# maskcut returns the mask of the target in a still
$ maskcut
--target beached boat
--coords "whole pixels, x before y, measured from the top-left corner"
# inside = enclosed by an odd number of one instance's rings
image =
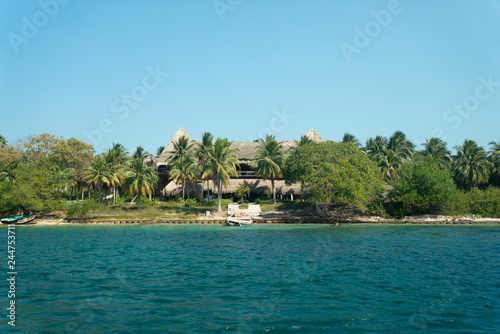
[[[12,217],[4,218],[0,220],[2,224],[25,224],[31,222],[35,219],[35,216],[33,214],[32,216],[23,214],[23,215],[16,216]]]
[[[235,226],[251,225],[252,224],[252,220],[250,215],[231,215],[233,216],[229,216],[226,221],[228,225]]]
[[[228,204],[228,212],[229,216],[226,221],[227,225],[235,226],[252,225],[252,216],[256,216],[261,215],[260,205],[256,204],[249,204],[248,209],[239,209],[239,204]]]

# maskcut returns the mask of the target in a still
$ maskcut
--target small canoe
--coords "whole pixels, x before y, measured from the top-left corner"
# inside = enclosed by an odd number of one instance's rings
[[[35,215],[31,215],[33,216],[29,216],[25,218],[19,220],[14,223],[16,224],[27,224],[33,222],[35,218]]]
[[[23,215],[25,214],[17,216],[6,218],[1,219],[1,222],[4,223],[9,223],[16,222],[20,220],[28,217],[28,215]]]

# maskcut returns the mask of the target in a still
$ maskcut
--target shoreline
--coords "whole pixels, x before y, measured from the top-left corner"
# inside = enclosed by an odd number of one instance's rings
[[[332,225],[341,224],[366,224],[419,225],[500,225],[500,218],[484,218],[462,217],[436,216],[430,216],[432,215],[398,218],[366,217],[359,216],[349,217],[333,217],[325,218],[306,216],[278,215],[274,214],[269,216],[253,217],[253,224],[328,224]],[[226,217],[214,216],[208,217],[204,216],[189,219],[183,218],[135,218],[134,217],[118,219],[113,218],[105,219],[105,218],[68,221],[64,219],[57,220],[49,219],[36,219],[34,223],[25,225],[61,225],[84,224],[139,224],[143,225],[160,224],[226,224]]]

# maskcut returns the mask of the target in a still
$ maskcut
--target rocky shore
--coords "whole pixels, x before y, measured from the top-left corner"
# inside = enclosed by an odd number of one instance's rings
[[[473,216],[455,217],[429,215],[419,216],[413,216],[401,218],[387,218],[367,216],[358,216],[336,217],[323,218],[312,216],[302,216],[274,212],[261,215],[263,216],[253,218],[253,224],[330,224],[334,225],[345,224],[443,224],[500,224],[500,218],[478,218]],[[135,218],[132,216],[129,218],[116,219],[112,218],[107,219],[105,218],[82,220],[73,220],[69,221],[62,219],[58,220],[50,219],[39,219],[35,220],[34,224],[39,225],[54,225],[79,223],[92,224],[164,224],[168,223],[173,224],[226,224],[226,218],[222,216],[202,216],[195,218],[186,219],[180,218]]]

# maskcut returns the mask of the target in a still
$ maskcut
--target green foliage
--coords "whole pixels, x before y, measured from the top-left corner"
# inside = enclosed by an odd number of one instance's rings
[[[390,211],[393,215],[400,216],[419,214],[439,214],[451,206],[457,195],[457,189],[449,172],[442,169],[438,164],[426,161],[416,162],[406,165],[398,171],[398,176],[392,183],[393,189],[389,194],[389,202]]]
[[[250,187],[246,184],[241,184],[236,190],[236,194],[239,198],[240,197],[242,204],[243,202],[244,197],[249,195],[250,193]]]
[[[38,212],[47,212],[59,210],[63,207],[62,194],[63,182],[49,167],[34,163],[29,163],[25,164],[21,164],[12,171],[16,182],[2,182],[0,189],[0,210],[4,212],[8,212],[20,210]]]
[[[275,136],[267,135],[265,139],[260,139],[260,143],[252,157],[254,161],[252,165],[257,175],[261,176],[263,180],[270,179],[272,184],[272,190],[274,203],[276,204],[276,198],[274,180],[282,177],[283,173],[282,168],[284,160],[284,155],[282,143],[276,140]]]
[[[183,206],[185,207],[189,207],[189,203],[192,207],[193,206],[197,204],[197,200],[194,198],[190,198],[192,199],[187,199],[183,202]],[[189,202],[190,200],[190,204]]]
[[[472,189],[482,184],[486,184],[488,182],[491,171],[490,170],[490,162],[488,159],[487,154],[483,147],[478,146],[476,142],[471,140],[465,140],[463,144],[455,146],[457,153],[454,157],[453,168],[454,166],[454,179],[458,186],[467,190]]]
[[[74,219],[81,220],[86,219],[93,218],[93,213],[98,210],[102,208],[102,205],[93,200],[87,200],[71,203],[66,210],[67,219]]]
[[[454,204],[453,210],[448,213],[450,214],[459,215],[472,214],[479,215],[483,217],[500,218],[500,189],[496,187],[491,186],[485,190],[477,189],[474,191],[460,191]]]
[[[382,192],[382,182],[375,164],[352,143],[340,143],[329,142],[299,147],[287,160],[285,166],[285,178],[288,183],[299,181],[303,182],[304,197],[318,203],[346,204],[361,209],[374,197]]]

